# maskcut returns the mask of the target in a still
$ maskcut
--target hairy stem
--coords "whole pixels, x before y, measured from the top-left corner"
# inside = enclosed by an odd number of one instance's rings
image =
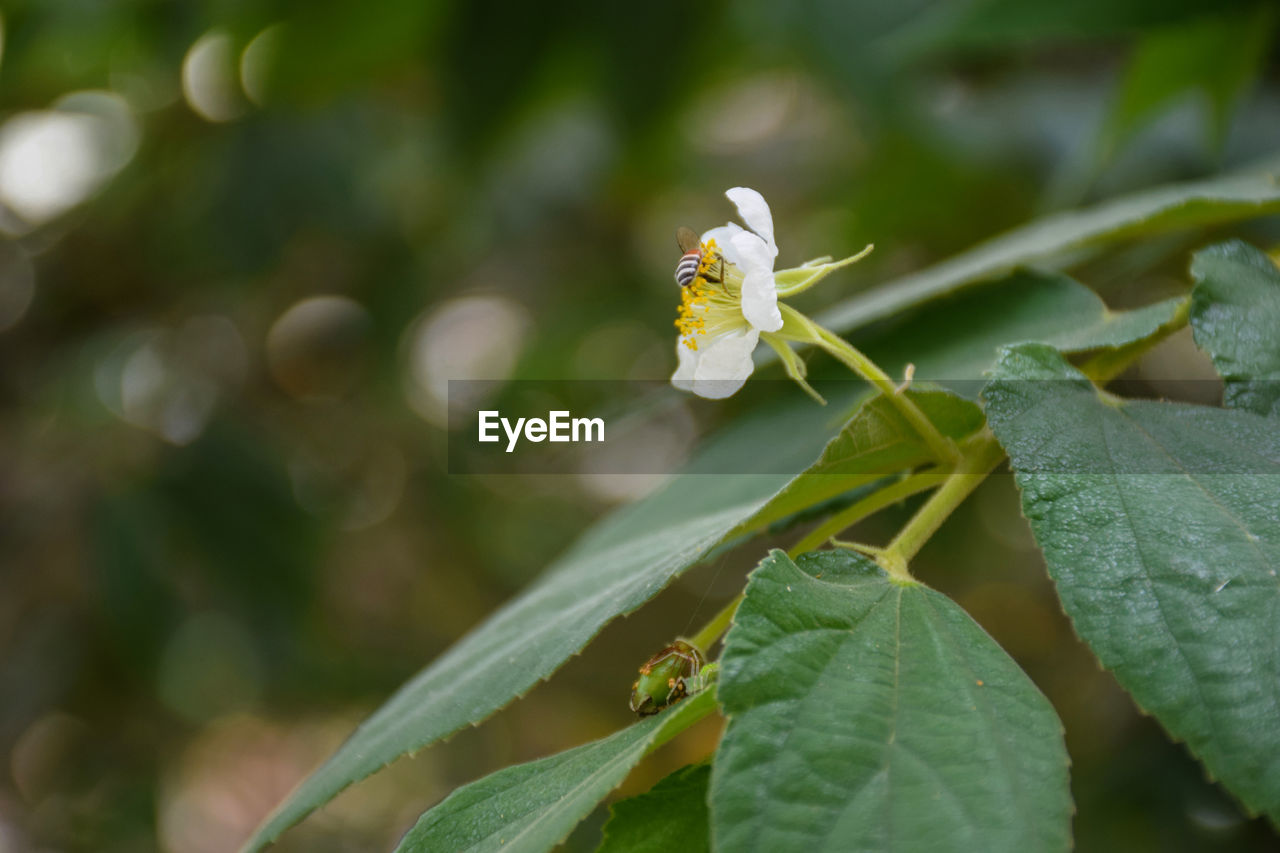
[[[959,452],[954,442],[942,434],[910,397],[906,395],[880,367],[849,343],[785,303],[778,303],[784,321],[781,329],[769,333],[771,346],[776,341],[793,341],[804,344],[816,345],[836,358],[882,393],[907,421],[927,445],[938,462],[955,463],[959,458]]]
[[[989,430],[985,430],[975,439],[967,442],[960,462],[946,480],[891,542],[878,554],[877,560],[891,576],[903,581],[912,581],[907,565],[944,522],[1004,457],[1004,452]]]
[[[793,558],[822,544],[863,519],[909,496],[935,487],[947,477],[935,467],[911,475],[887,486],[860,500],[833,515],[790,548],[787,554]]]
[[[938,462],[956,462],[960,457],[955,443],[941,434],[937,428],[919,408],[910,397],[900,391],[893,381],[879,366],[846,341],[822,327],[812,324],[817,336],[817,344],[879,390],[908,422],[929,447]]]

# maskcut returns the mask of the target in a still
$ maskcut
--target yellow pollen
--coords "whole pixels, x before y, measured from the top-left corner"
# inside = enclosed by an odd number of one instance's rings
[[[698,270],[698,275],[701,275],[709,271],[712,266],[719,260],[719,255],[716,244],[714,239],[708,241],[701,246],[701,255]]]
[[[701,256],[694,280],[687,286],[682,288],[679,315],[674,324],[680,332],[684,344],[691,350],[698,350],[696,338],[707,333],[706,320],[714,308],[719,316],[727,310],[730,315],[741,314],[738,305],[738,281],[732,281],[723,274],[726,267],[714,241],[710,240],[701,245]],[[717,278],[725,280],[714,282],[708,280],[708,273],[720,265],[720,273]],[[719,329],[723,322],[723,317],[720,322],[715,324]]]
[[[679,315],[674,324],[681,334],[684,342],[691,350],[697,350],[696,335],[705,334],[705,307],[709,299],[708,282],[699,274],[690,285],[682,289]]]

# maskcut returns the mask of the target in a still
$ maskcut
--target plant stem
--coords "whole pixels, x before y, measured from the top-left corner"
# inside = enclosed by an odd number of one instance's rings
[[[986,430],[974,440],[968,442],[960,462],[942,485],[880,554],[877,561],[895,578],[906,581],[912,580],[906,566],[943,523],[1004,457],[1004,452],[990,432]]]
[[[704,690],[680,701],[677,705],[665,709],[662,713],[664,720],[658,724],[658,731],[654,740],[646,747],[644,754],[648,756],[711,714],[719,712],[719,707],[714,700],[714,692]]]
[[[868,496],[837,513],[787,551],[788,555],[793,558],[828,540],[832,536],[874,513],[909,496],[933,487],[945,476],[935,467],[911,475]],[[688,641],[705,655],[728,628],[737,609],[745,596],[742,592],[726,605]]]
[[[744,593],[740,593],[732,600],[688,641],[706,656],[711,647],[728,628],[737,609],[744,597]]]
[[[911,399],[900,391],[891,378],[877,365],[845,340],[815,323],[809,322],[816,334],[816,343],[878,389],[908,422],[929,447],[938,462],[959,462],[960,454],[954,442],[941,434],[936,427]]]
[[[945,438],[910,399],[901,394],[887,375],[856,348],[797,312],[792,319],[802,325],[807,336],[787,335],[791,339],[817,343],[886,395],[941,461],[954,463],[954,468],[945,476],[936,468],[917,472],[872,494],[830,517],[789,549],[788,554],[793,558],[827,541],[871,556],[896,580],[914,583],[907,565],[944,522],[1005,456],[989,429],[965,441],[962,448]],[[866,517],[906,497],[931,488],[944,476],[943,483],[885,548],[835,541],[832,537]],[[1146,339],[1099,353],[1081,365],[1081,370],[1101,388],[1146,352],[1189,323],[1189,300],[1183,302],[1170,320]],[[740,596],[723,613],[725,627],[740,601]],[[703,637],[721,615],[698,636]],[[712,642],[718,634],[709,635]]]
[[[937,486],[947,476],[935,468],[910,475],[875,492],[833,515],[790,548],[787,554],[793,558],[820,545],[851,526],[884,508],[917,493]]]

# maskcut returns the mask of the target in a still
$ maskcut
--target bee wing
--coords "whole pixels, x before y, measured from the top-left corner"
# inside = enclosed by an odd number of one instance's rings
[[[676,229],[676,241],[682,253],[687,253],[695,251],[700,247],[700,239],[697,233],[684,225]]]

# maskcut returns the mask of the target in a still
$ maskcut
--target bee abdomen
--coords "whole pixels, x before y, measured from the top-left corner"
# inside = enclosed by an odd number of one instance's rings
[[[701,252],[690,252],[683,255],[677,265],[675,272],[675,279],[681,287],[687,287],[692,284],[697,275],[701,259]]]

